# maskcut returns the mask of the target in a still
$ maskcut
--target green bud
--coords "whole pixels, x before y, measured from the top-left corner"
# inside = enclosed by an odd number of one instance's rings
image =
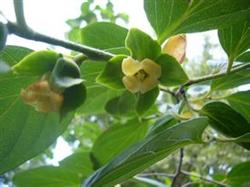
[[[75,85],[81,84],[83,81],[80,77],[80,70],[78,66],[73,60],[65,58],[62,57],[57,60],[56,65],[55,65],[51,74],[50,80],[50,84],[51,84],[53,88],[62,92],[67,88],[71,87]]]

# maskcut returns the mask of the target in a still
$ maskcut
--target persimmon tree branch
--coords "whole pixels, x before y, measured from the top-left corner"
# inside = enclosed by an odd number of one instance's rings
[[[206,81],[211,80],[217,79],[227,75],[235,73],[246,69],[250,68],[250,63],[248,63],[246,64],[232,68],[230,72],[226,72],[214,74],[212,75],[206,76],[199,78],[191,80],[190,80],[183,85],[183,87],[190,86],[190,85]]]
[[[10,33],[14,34],[23,38],[31,40],[38,41],[54,45],[63,47],[72,50],[77,51],[82,53],[86,56],[91,59],[98,60],[108,60],[114,56],[113,54],[97,49],[83,45],[78,44],[71,42],[58,39],[38,33],[38,32],[34,31],[30,28],[28,26],[25,19],[24,15],[23,4],[23,0],[14,0],[14,5],[16,17],[16,21],[17,23],[8,22],[7,24],[9,32]]]
[[[180,182],[180,177],[182,173],[181,174],[182,163],[183,165],[184,150],[182,147],[180,150],[179,160],[175,175],[174,176],[172,182],[171,187],[179,187],[181,185]]]

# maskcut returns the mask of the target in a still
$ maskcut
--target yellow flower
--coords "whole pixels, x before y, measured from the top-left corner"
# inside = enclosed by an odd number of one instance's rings
[[[130,57],[127,58],[122,61],[122,71],[125,75],[122,80],[125,86],[130,92],[134,93],[138,92],[145,93],[150,90],[157,86],[158,82],[159,83],[158,79],[160,78],[161,74],[161,67],[153,61],[149,59],[144,59],[140,62]]]
[[[35,108],[36,111],[41,112],[47,113],[50,112],[58,112],[62,106],[64,98],[63,99],[63,94],[55,92],[50,86],[47,79],[42,79],[32,84],[25,89],[22,89],[20,95],[24,103],[30,105]]]

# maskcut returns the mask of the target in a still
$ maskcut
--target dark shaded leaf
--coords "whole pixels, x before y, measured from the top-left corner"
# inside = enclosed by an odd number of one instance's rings
[[[92,149],[92,152],[101,165],[105,164],[130,146],[131,145],[137,142],[143,138],[148,128],[148,127],[147,123],[142,123],[135,119],[133,119],[124,124],[119,124],[110,128],[106,131],[100,136],[99,136],[94,145]]]
[[[239,1],[231,0],[208,0],[204,1],[196,0],[191,1],[185,0],[159,0],[155,1],[149,0],[144,0],[144,8],[148,19],[155,31],[161,44],[168,37],[180,33],[184,33],[199,32],[214,29],[220,28],[244,21],[249,20],[250,12],[250,5],[248,0],[237,0]]]
[[[88,178],[82,186],[84,187],[111,186],[126,180],[138,173],[142,171],[149,166],[164,158],[168,155],[175,150],[188,144],[195,143],[201,143],[201,135],[203,131],[207,125],[207,118],[199,118],[180,123],[170,128],[163,130],[160,132],[152,135],[148,135],[145,139],[138,143],[131,146],[126,150],[111,161],[103,167],[96,171],[93,175]]]
[[[226,104],[221,102],[212,102],[207,104],[202,108],[201,113],[209,118],[209,125],[210,125],[218,131],[224,135],[228,137],[238,137],[250,132],[250,124],[241,115]],[[250,150],[250,144],[248,143],[243,143],[239,145],[241,145],[246,148]]]
[[[249,91],[245,91],[234,93],[236,94],[231,95],[226,98],[230,104],[232,108],[238,112],[247,119],[248,122],[250,122],[250,89]]]

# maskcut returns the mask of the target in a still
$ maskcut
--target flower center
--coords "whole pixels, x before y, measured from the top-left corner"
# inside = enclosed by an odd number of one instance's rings
[[[135,72],[134,76],[141,81],[144,81],[148,76],[148,74],[142,69],[140,70],[136,73]]]

